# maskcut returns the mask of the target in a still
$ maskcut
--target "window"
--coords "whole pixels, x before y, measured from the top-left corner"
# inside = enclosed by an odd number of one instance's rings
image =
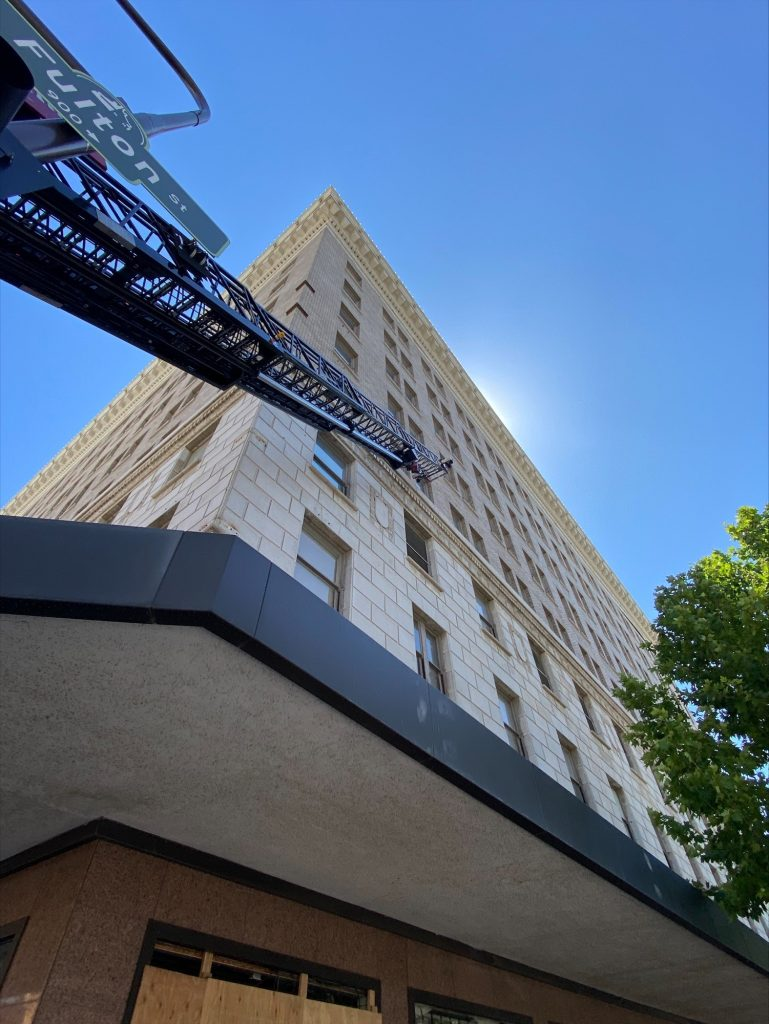
[[[485,508],[485,512],[487,519],[490,531],[500,542],[502,539],[498,522],[492,512],[487,508]]]
[[[385,368],[386,374],[390,381],[399,386],[400,384],[400,376],[398,371],[394,365],[387,359],[385,362]]]
[[[399,403],[392,395],[388,393],[387,400],[387,411],[400,422],[403,418],[403,408]]]
[[[598,731],[592,711],[589,699],[586,693],[578,687],[575,687],[578,699],[590,731],[597,735]]]
[[[533,607],[532,597],[528,587],[520,577],[516,577],[518,589],[525,602],[531,607]]]
[[[421,368],[424,376],[431,380],[432,377],[432,372],[431,368],[427,362],[421,357]]]
[[[427,545],[427,535],[407,512],[404,516],[406,549],[407,555],[429,575],[430,569]]]
[[[491,610],[491,598],[474,582],[473,587],[476,607],[482,628],[496,638],[497,634]]]
[[[696,857],[688,853],[687,856],[691,866],[697,882],[703,886],[707,885],[707,879],[703,870],[702,866]]]
[[[437,437],[445,443],[447,443],[447,436],[445,431],[441,423],[433,416],[432,418],[433,426],[435,432]]]
[[[458,531],[466,538],[468,537],[467,526],[463,516],[450,504],[450,511],[453,524]]]
[[[652,820],[652,825],[661,850],[667,864],[672,870],[675,870],[675,860],[671,842],[669,837]]]
[[[501,1024],[499,1018],[485,1017],[473,1012],[471,1016],[466,1007],[456,1005],[453,1000],[441,996],[444,1005],[438,1006],[416,1002],[414,1009],[414,1024]],[[506,1015],[507,1020],[528,1020],[532,1018],[520,1017],[516,1014],[512,1016]]]
[[[564,645],[570,649],[573,649],[568,633],[564,626],[559,619],[556,623],[558,633]]]
[[[476,466],[474,466],[473,469],[477,486],[483,493],[487,493],[487,487],[485,479]],[[465,432],[464,436],[469,449],[472,451],[473,447],[472,443]]]
[[[313,593],[335,609],[339,609],[340,581],[342,557],[340,552],[327,541],[305,524],[300,539],[294,577]]]
[[[190,441],[179,453],[172,467],[168,480],[169,481],[182,474],[187,472],[199,464],[207,447],[215,432],[219,422],[218,419]]]
[[[386,347],[395,354],[397,352],[397,348],[396,344],[394,340],[387,330],[384,330],[384,340]]]
[[[420,427],[413,419],[409,418],[408,424],[411,435],[419,442],[424,443],[424,434]]]
[[[413,376],[413,365],[410,359],[402,352],[400,354],[400,361],[403,367],[407,372]]]
[[[567,769],[567,773],[569,777],[574,794],[587,805],[587,800],[585,790],[579,770],[576,748],[565,740],[559,737],[560,743]]]
[[[398,327],[397,331],[400,342],[408,349],[410,345],[409,339],[401,329],[402,328]]]
[[[504,545],[511,554],[515,555],[515,547],[511,536],[508,530],[501,524],[499,524],[500,534]]]
[[[359,287],[362,283],[362,276],[354,266],[347,260],[346,267],[346,271]]]
[[[534,663],[542,686],[554,693],[554,688],[546,666],[544,650],[529,636],[529,643]]]
[[[296,287],[295,291],[299,291],[304,287],[308,288],[311,293],[315,294],[315,289],[309,281],[305,279]]]
[[[456,473],[454,475],[456,479],[459,492],[464,500],[470,508],[474,508],[471,491],[469,486],[465,480]]]
[[[430,482],[422,476],[412,476],[413,483],[428,500],[433,501],[433,497]]]
[[[630,838],[634,838],[633,832],[622,787],[609,778],[609,785],[615,800],[616,806],[625,831]]]
[[[596,677],[606,686],[606,679],[602,670],[599,664],[593,659],[591,659],[592,666]]]
[[[178,507],[178,502],[154,520],[148,524],[148,528],[164,529],[168,528]]]
[[[471,526],[470,529],[470,538],[474,546],[480,555],[481,554],[486,559],[487,555],[484,541],[480,534]]]
[[[316,442],[313,457],[312,464],[334,488],[344,494],[348,494],[347,477],[347,471],[348,463],[341,451],[326,432],[319,431]]]
[[[575,627],[579,628],[579,620],[575,607],[562,595],[560,595],[562,603],[570,620]]]
[[[438,410],[440,404],[436,394],[430,386],[426,384],[426,387],[428,398],[432,405]]]
[[[500,567],[501,567],[503,576],[506,582],[512,589],[517,590],[516,579],[510,567],[500,558]]]
[[[449,411],[445,404],[441,403],[440,407],[444,422],[448,424],[453,430],[453,422]]]
[[[337,333],[334,348],[335,353],[349,369],[355,371],[357,364],[357,354],[355,351],[339,333]]]
[[[355,337],[359,337],[359,332],[360,326],[359,322],[353,314],[343,302],[340,306],[340,310],[339,315],[344,324],[345,324]]]
[[[418,674],[431,685],[445,693],[444,682],[440,659],[438,634],[423,620],[415,615],[414,620],[414,635],[416,662]]]
[[[416,392],[407,381],[404,381],[404,392],[407,399],[414,408],[418,409],[418,397]]]
[[[148,963],[160,971],[168,971],[193,977],[210,978],[231,985],[239,985],[340,1006],[372,1011],[376,1010],[376,992],[336,979],[324,978],[323,967],[320,974],[301,972],[270,965],[274,955],[254,952],[254,958],[243,959],[211,949],[187,947],[161,939],[155,942]],[[183,999],[169,995],[167,1019],[190,1019],[181,1009]],[[204,939],[201,945],[208,945],[208,940]]]
[[[507,741],[521,756],[526,757],[524,742],[518,715],[519,699],[508,690],[495,678],[499,710]]]
[[[384,319],[390,326],[394,327],[395,325],[394,319],[387,309],[383,307],[382,313]]]
[[[24,918],[0,927],[0,986],[3,982],[11,965],[12,959],[20,940],[28,918]]]
[[[624,754],[626,761],[631,769],[635,769],[635,763],[631,749],[625,737],[624,733],[618,725],[614,722],[614,729],[616,733],[619,744]]]

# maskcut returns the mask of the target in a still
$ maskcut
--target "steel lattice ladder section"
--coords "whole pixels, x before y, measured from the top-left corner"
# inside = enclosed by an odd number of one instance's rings
[[[409,434],[394,416],[371,401],[338,369],[258,304],[248,289],[175,228],[88,159],[79,158],[43,167],[5,130],[0,137],[1,149],[14,155],[0,170],[0,277],[222,389],[236,385],[320,429],[340,431],[382,457],[395,469],[405,468],[421,479],[434,479],[452,466]]]

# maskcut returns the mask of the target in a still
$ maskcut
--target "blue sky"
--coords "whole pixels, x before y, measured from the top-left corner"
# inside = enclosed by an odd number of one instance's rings
[[[647,613],[655,586],[725,540],[722,527],[739,505],[767,501],[767,26],[764,0],[508,0],[504,2],[286,2],[136,0],[137,6],[198,77],[214,109],[211,124],[154,140],[153,151],[233,239],[220,261],[239,272],[330,183],[336,187],[538,467]],[[0,501],[6,501],[146,363],[143,353],[4,285],[0,317],[2,347]],[[138,110],[189,109],[186,94],[115,5],[89,0],[31,0],[33,6],[92,73]]]

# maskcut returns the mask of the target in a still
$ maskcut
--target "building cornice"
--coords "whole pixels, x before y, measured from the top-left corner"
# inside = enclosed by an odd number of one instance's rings
[[[243,278],[255,292],[281,270],[312,237],[326,226],[333,231],[365,272],[369,281],[409,330],[428,358],[441,368],[441,372],[463,402],[467,411],[476,419],[508,460],[521,481],[526,483],[537,501],[583,559],[587,568],[596,575],[621,606],[632,623],[645,638],[653,638],[649,622],[630,594],[551,488],[493,409],[352,212],[333,187],[329,187],[243,272]]]

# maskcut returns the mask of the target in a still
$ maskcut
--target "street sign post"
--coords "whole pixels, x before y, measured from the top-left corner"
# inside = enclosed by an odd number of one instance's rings
[[[148,136],[130,109],[104,86],[83,72],[73,69],[7,0],[0,0],[0,34],[22,58],[32,74],[37,94],[116,169],[129,182],[143,185],[174,218],[211,254],[219,255],[229,243],[229,239],[170,173],[150,154]]]

